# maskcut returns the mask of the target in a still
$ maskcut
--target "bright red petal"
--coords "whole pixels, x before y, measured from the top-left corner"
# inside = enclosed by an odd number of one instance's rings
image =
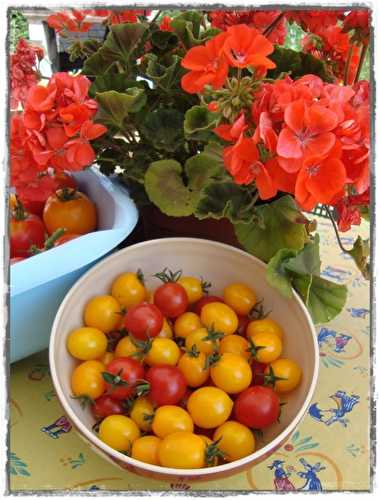
[[[321,134],[315,137],[310,138],[305,141],[305,156],[310,156],[315,157],[322,158],[328,154],[333,148],[335,144],[336,140],[336,136],[331,132],[326,132],[328,133]]]
[[[346,171],[343,163],[339,159],[333,158],[328,158],[318,165],[304,168],[308,175],[306,182],[307,189],[316,200],[320,203],[330,203],[334,197],[344,186],[346,182]]]
[[[278,139],[277,146],[277,154],[283,157],[288,158],[302,158],[303,152],[300,141],[298,138],[290,128],[286,127],[280,132]]]
[[[314,104],[305,110],[305,124],[307,128],[313,135],[317,134],[321,134],[333,130],[337,126],[338,122],[338,118],[336,114],[332,111],[325,107],[317,104]]]
[[[305,124],[304,123],[305,108],[305,104],[303,100],[300,100],[293,102],[286,107],[284,115],[285,122],[291,130],[299,134],[299,133],[303,132]]]

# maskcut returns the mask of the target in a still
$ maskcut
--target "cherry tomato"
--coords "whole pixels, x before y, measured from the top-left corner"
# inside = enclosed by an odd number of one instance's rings
[[[146,379],[150,386],[149,395],[149,399],[158,406],[169,405],[175,405],[184,397],[186,390],[186,379],[178,368],[170,365],[162,365],[151,367],[146,374]]]
[[[109,295],[100,295],[93,298],[86,304],[84,314],[84,322],[86,326],[96,328],[106,333],[108,333],[116,329],[120,325],[122,317],[122,312],[119,304],[115,298]]]
[[[96,360],[89,360],[91,361],[86,361],[77,366],[74,370],[71,377],[71,388],[74,396],[85,396],[94,400],[95,400],[105,392],[106,386],[101,373],[105,370],[104,364]]]
[[[260,333],[269,333],[277,335],[282,341],[283,335],[283,331],[279,324],[273,320],[269,318],[266,318],[258,320],[254,320],[249,323],[246,329],[246,334],[248,337],[252,337]]]
[[[234,415],[236,420],[250,428],[261,429],[269,426],[276,422],[280,413],[280,402],[278,396],[270,387],[260,386],[253,386],[240,393],[234,404]]]
[[[70,233],[66,233],[64,234],[55,240],[54,245],[54,247],[57,247],[81,236],[80,234]]]
[[[49,234],[51,234],[59,228],[63,228],[68,232],[82,235],[96,230],[97,222],[97,214],[95,205],[86,195],[78,191],[68,188],[58,190],[47,199],[43,212],[43,219],[46,227]]]
[[[255,439],[253,434],[247,426],[235,421],[226,422],[216,429],[213,437],[214,441],[218,441],[218,447],[224,455],[225,460],[229,462],[240,459],[251,454],[255,451]]]
[[[218,347],[219,343],[219,339],[223,334],[216,332],[209,332],[206,328],[202,327],[194,331],[187,336],[185,340],[185,346],[188,351],[192,350],[194,345],[196,350],[208,355],[213,353]]]
[[[106,367],[104,376],[107,380],[106,386],[110,396],[114,399],[122,400],[134,395],[138,382],[144,379],[144,369],[140,362],[130,357],[114,358]]]
[[[198,329],[202,327],[202,324],[199,316],[192,312],[186,312],[179,316],[176,320],[174,324],[174,331],[176,336],[179,337],[186,338],[189,334]]]
[[[25,258],[23,257],[15,257],[10,259],[10,264],[12,265],[23,260],[25,260]]]
[[[123,414],[125,410],[120,402],[111,398],[111,397],[107,395],[103,395],[96,399],[91,408],[92,413],[96,420],[102,419],[110,415],[119,414]]]
[[[224,423],[230,416],[233,406],[233,402],[226,392],[216,387],[204,386],[194,391],[188,399],[187,408],[195,424],[200,427],[206,429],[214,428]]]
[[[161,441],[158,437],[151,435],[146,435],[148,436],[143,436],[135,440],[132,445],[132,450],[131,454],[132,458],[140,461],[146,463],[153,465],[160,465],[158,451]]]
[[[252,385],[264,385],[265,379],[265,375],[264,375],[267,365],[263,363],[259,363],[258,361],[252,359],[251,363],[251,367],[253,376],[252,381]]]
[[[236,314],[228,305],[218,302],[214,302],[204,305],[201,312],[201,321],[207,328],[211,328],[226,335],[233,334],[237,330],[238,324],[238,318]]]
[[[198,278],[186,276],[181,276],[177,282],[185,289],[188,299],[189,304],[193,304],[202,298],[203,294],[203,288],[202,281]]]
[[[152,403],[147,397],[143,396],[135,400],[133,404],[132,408],[130,412],[130,416],[132,419],[138,426],[141,431],[148,432],[152,429],[152,423],[154,415],[154,408]]]
[[[94,360],[104,355],[107,348],[107,337],[102,331],[95,328],[87,327],[82,327],[74,330],[70,333],[67,339],[67,348],[70,354],[74,357],[81,360]]]
[[[181,352],[179,348],[175,342],[170,339],[157,337],[153,339],[150,349],[145,357],[145,361],[149,366],[153,366],[165,364],[175,366],[180,358]]]
[[[38,249],[44,247],[45,237],[45,228],[41,219],[37,216],[32,214],[28,214],[23,211],[19,212],[15,211],[10,221],[10,254],[11,258],[16,257],[31,257],[30,248],[35,245]]]
[[[274,377],[275,377],[274,383],[274,387],[275,392],[280,393],[285,393],[291,391],[296,388],[299,384],[301,380],[302,376],[302,371],[299,365],[294,361],[289,359],[281,358],[274,361],[266,368],[265,373],[266,375],[270,375],[271,369]]]
[[[147,299],[147,292],[143,282],[143,278],[141,273],[126,272],[118,276],[112,284],[111,293],[114,298],[124,307],[128,309],[141,303]]]
[[[153,304],[143,303],[129,309],[124,319],[124,323],[126,330],[139,340],[147,340],[151,337],[155,337],[160,333],[163,326],[164,317],[159,309]]]
[[[205,354],[194,349],[195,350],[185,352],[180,359],[178,363],[178,368],[180,369],[184,376],[188,385],[191,387],[199,387],[204,384],[207,380],[209,376],[209,369],[206,365],[207,358]]]
[[[182,431],[193,432],[194,426],[193,422],[188,412],[184,409],[178,406],[170,405],[166,405],[158,408],[155,413],[152,425],[152,429],[155,435],[161,438],[163,438],[172,433]]]
[[[204,440],[199,436],[189,432],[180,431],[166,436],[160,443],[158,452],[159,456],[159,461],[162,466],[166,467],[184,469],[194,469],[203,467],[205,464],[205,450],[206,446]]]
[[[158,287],[154,293],[154,303],[162,313],[166,317],[173,319],[176,318],[185,312],[188,306],[188,298],[185,289],[179,284],[175,282],[168,282]]]
[[[265,363],[270,363],[280,357],[282,350],[282,342],[278,335],[271,333],[259,333],[250,338],[253,345],[253,351],[255,358],[258,362]]]
[[[228,335],[221,339],[219,349],[220,354],[228,353],[232,353],[238,355],[247,359],[249,359],[250,355],[249,350],[248,352],[249,346],[249,342],[243,337],[239,335]]]
[[[133,442],[140,437],[140,430],[132,419],[124,415],[109,415],[100,423],[99,430],[99,438],[110,447],[116,450],[124,452],[131,452]]]
[[[173,339],[173,332],[172,327],[168,320],[165,318],[164,317],[162,329],[158,335],[158,337],[163,338]]]
[[[241,336],[246,336],[246,333],[247,327],[250,322],[249,318],[246,316],[239,316],[238,319],[239,323],[238,324],[237,332],[236,333]]]
[[[237,394],[249,387],[252,379],[252,372],[249,364],[247,360],[239,355],[231,353],[226,353],[221,355],[220,359],[213,364],[210,369],[210,375],[215,385],[229,394]]]
[[[201,314],[201,312],[204,305],[215,302],[223,302],[223,299],[217,296],[212,295],[208,295],[203,297],[194,304],[193,312],[194,311],[199,317]]]
[[[107,351],[102,356],[97,359],[102,362],[105,366],[107,365],[115,358],[114,353]]]
[[[141,349],[134,343],[130,336],[126,336],[121,338],[118,342],[115,349],[114,354],[116,358],[123,357],[132,357],[138,360],[143,358]]]
[[[238,314],[243,316],[249,313],[256,303],[256,296],[254,292],[246,285],[242,283],[234,283],[227,286],[224,290],[223,294],[224,298],[224,302],[228,305]]]

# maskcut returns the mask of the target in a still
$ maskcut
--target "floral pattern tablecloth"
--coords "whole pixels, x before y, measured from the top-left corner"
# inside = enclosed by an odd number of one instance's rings
[[[351,260],[339,250],[329,221],[319,218],[318,231],[321,237],[321,255],[324,266],[323,276],[348,285],[348,299],[343,313],[329,324],[317,328],[321,365],[318,387],[307,415],[285,445],[265,461],[245,472],[222,480],[199,483],[171,483],[143,478],[118,468],[99,457],[79,438],[65,417],[55,395],[49,373],[47,352],[43,352],[12,365],[10,379],[10,443],[8,472],[11,491],[66,490],[202,490],[368,490],[370,486],[369,432],[370,420],[369,283],[363,279]],[[367,239],[370,226],[365,222],[361,227],[343,235],[343,243],[349,247],[358,233]]]

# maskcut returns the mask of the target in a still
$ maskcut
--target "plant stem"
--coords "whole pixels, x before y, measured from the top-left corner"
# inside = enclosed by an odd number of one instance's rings
[[[161,13],[161,10],[158,10],[156,14],[152,20],[151,19],[150,24],[153,24],[157,19]]]
[[[368,44],[362,44],[361,55],[360,53],[360,58],[354,83],[356,83],[359,81],[360,75],[366,56],[368,48]]]
[[[349,68],[350,66],[353,50],[353,44],[351,44],[349,50],[345,65],[344,72],[344,85],[347,85],[348,83]]]
[[[340,248],[344,253],[348,253],[349,255],[349,252],[343,245],[341,241],[336,223],[332,214],[328,206],[327,205],[323,205],[332,223],[334,229],[338,244]]]
[[[277,16],[271,24],[264,30],[262,34],[267,37],[268,36],[270,35],[277,25],[285,15],[285,12],[283,12]]]

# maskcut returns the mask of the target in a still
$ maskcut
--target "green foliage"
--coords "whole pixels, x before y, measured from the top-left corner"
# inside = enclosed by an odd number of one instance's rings
[[[144,138],[151,142],[156,149],[168,152],[173,152],[182,146],[184,138],[183,137],[183,114],[175,109],[168,109],[160,108],[152,112],[148,112],[140,128]]]
[[[135,113],[142,109],[146,102],[146,96],[144,90],[133,86],[124,93],[122,93],[112,90],[96,94],[96,98],[99,105],[99,109],[97,115],[97,120],[107,125],[116,126],[118,129],[123,130],[124,120],[128,117],[129,113]]]
[[[370,268],[369,261],[370,251],[369,240],[363,240],[359,235],[354,244],[352,249],[347,252],[354,260],[357,266],[366,280],[370,279]]]
[[[217,123],[218,115],[209,111],[205,106],[196,105],[189,109],[185,114],[184,127],[185,136],[204,141],[210,140],[216,135],[211,131],[216,127]]]
[[[26,18],[21,11],[11,9],[10,14],[10,19],[9,42],[10,46],[9,47],[10,52],[13,53],[20,38],[29,39],[28,23]]]

